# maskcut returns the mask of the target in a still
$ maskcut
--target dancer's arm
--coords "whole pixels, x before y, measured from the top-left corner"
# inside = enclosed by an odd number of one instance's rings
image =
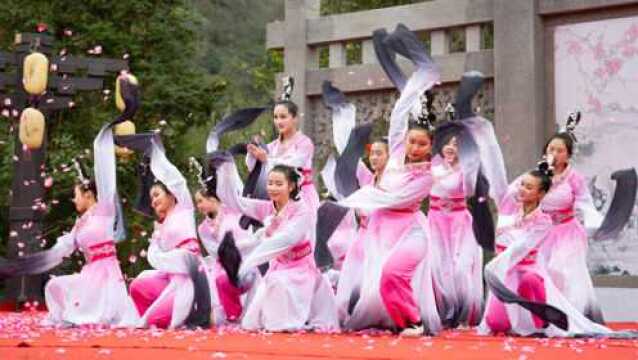
[[[235,163],[232,161],[226,161],[217,167],[217,185],[216,192],[223,204],[231,209],[253,218],[261,222],[274,210],[271,201],[242,197],[243,184],[237,170]]]
[[[190,192],[187,185],[187,181],[181,173],[167,158],[163,149],[153,140],[153,143],[151,153],[151,170],[156,178],[165,185],[168,189],[175,197],[177,201],[177,207],[193,209],[193,203]]]
[[[106,125],[100,131],[94,141],[93,149],[94,159],[95,182],[97,190],[98,212],[102,215],[113,215],[115,212],[116,184],[116,168],[115,149],[113,137],[112,127]]]
[[[308,210],[302,209],[297,212],[280,227],[276,231],[273,235],[260,241],[259,244],[242,263],[240,273],[248,271],[254,267],[267,262],[286,252],[291,248],[300,243],[306,235],[308,231],[308,227],[312,222],[312,217]]]

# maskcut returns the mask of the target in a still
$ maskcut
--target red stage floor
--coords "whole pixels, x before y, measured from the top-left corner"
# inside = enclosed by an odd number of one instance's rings
[[[129,360],[228,359],[297,359],[304,358],[319,359],[328,358],[351,359],[421,359],[434,358],[457,359],[514,359],[518,360],[539,359],[638,359],[638,340],[580,339],[554,339],[499,337],[479,337],[469,330],[447,331],[439,336],[414,339],[401,338],[387,333],[368,334],[332,334],[302,333],[286,334],[251,333],[229,328],[212,330],[188,331],[130,330],[95,328],[54,329],[37,326],[43,313],[13,313],[1,312],[0,317],[0,359],[125,359]],[[638,323],[626,324],[614,324],[615,328],[629,328],[638,329]]]

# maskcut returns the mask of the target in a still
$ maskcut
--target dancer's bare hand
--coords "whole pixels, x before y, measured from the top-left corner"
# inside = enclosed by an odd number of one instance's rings
[[[253,157],[262,162],[265,162],[267,159],[267,154],[265,150],[253,144],[248,144],[247,146],[247,150]]]

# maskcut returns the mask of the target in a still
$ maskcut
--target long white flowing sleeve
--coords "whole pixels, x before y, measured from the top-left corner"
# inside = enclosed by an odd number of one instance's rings
[[[230,209],[240,212],[245,215],[253,218],[261,222],[271,213],[273,207],[271,201],[248,198],[242,196],[243,183],[240,178],[235,163],[231,161],[227,161],[217,167],[217,181],[216,192],[222,203]]]
[[[287,220],[272,236],[265,238],[265,232],[264,228],[255,235],[262,238],[259,244],[242,263],[240,272],[250,271],[254,267],[267,262],[286,252],[293,247],[298,244],[306,237],[308,231],[308,225],[312,223],[312,216],[308,210],[304,209],[298,211]]]
[[[161,147],[153,140],[150,166],[154,176],[165,185],[177,200],[177,207],[193,209],[194,208],[190,192],[187,185],[187,181],[178,169],[169,161]]]

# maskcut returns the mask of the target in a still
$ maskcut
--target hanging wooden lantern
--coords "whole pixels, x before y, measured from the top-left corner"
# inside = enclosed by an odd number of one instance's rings
[[[43,113],[36,109],[30,107],[23,110],[20,118],[19,133],[19,140],[31,150],[39,149],[42,145],[44,137],[45,127],[45,119]]]
[[[24,58],[23,67],[23,82],[25,91],[31,95],[40,95],[46,91],[48,78],[49,62],[47,58],[44,54],[37,52],[33,52]]]
[[[135,134],[136,132],[135,124],[131,121],[128,120],[114,126],[114,132],[116,136],[131,135]],[[135,152],[125,147],[116,146],[115,149],[116,155],[124,158],[128,158]]]
[[[122,97],[121,81],[125,81],[134,86],[138,86],[138,82],[137,78],[133,75],[127,72],[123,72],[123,73],[119,75],[116,79],[115,90],[115,100],[116,106],[121,113],[125,110],[125,104],[123,96]]]

